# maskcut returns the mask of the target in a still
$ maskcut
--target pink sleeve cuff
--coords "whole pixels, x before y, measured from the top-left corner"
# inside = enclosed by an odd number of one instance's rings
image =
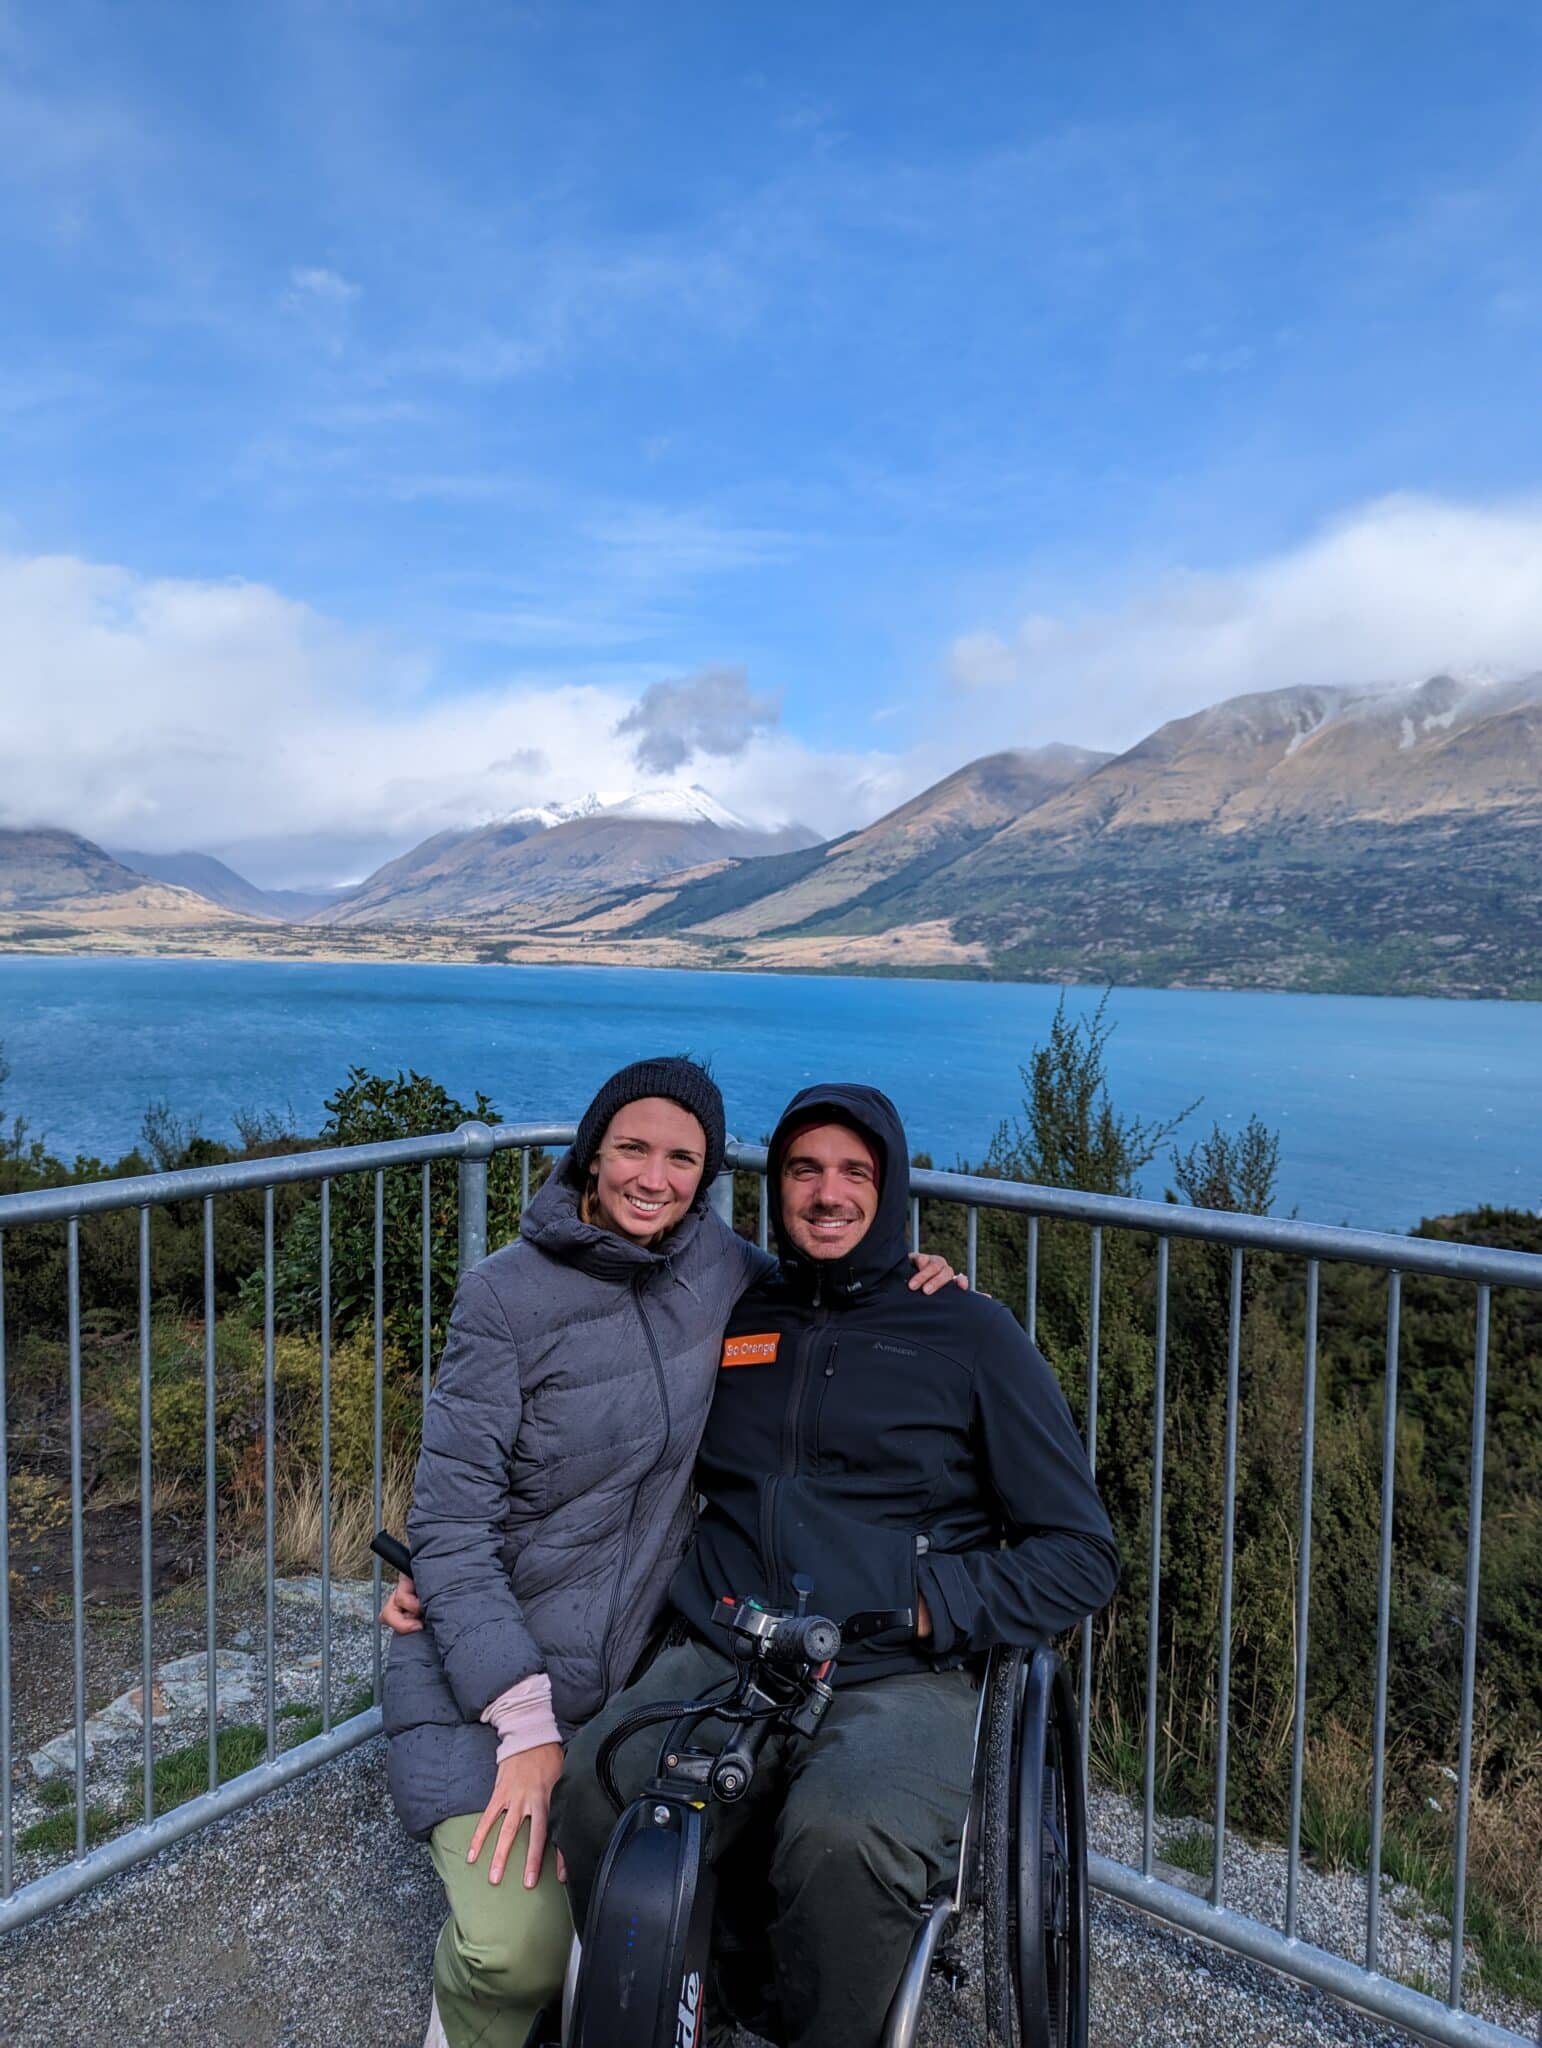
[[[546,1673],[538,1673],[510,1688],[489,1704],[480,1717],[483,1722],[492,1726],[498,1737],[496,1760],[500,1764],[509,1757],[541,1745],[561,1741],[554,1715],[550,1679]]]

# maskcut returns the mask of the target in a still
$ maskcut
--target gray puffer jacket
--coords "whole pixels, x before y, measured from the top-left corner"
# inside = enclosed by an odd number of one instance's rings
[[[589,1717],[626,1678],[654,1622],[691,1531],[691,1471],[714,1387],[724,1324],[741,1291],[775,1263],[725,1227],[700,1198],[659,1251],[581,1222],[569,1154],[526,1210],[518,1237],[462,1278],[436,1383],[427,1407],[408,1535],[426,1628],[391,1640],[383,1688],[389,1783],[404,1825],[420,1837],[451,1815],[482,1812],[494,1785],[496,1737],[481,1712],[507,1688],[544,1669],[550,1676],[556,1715],[564,1736]]]

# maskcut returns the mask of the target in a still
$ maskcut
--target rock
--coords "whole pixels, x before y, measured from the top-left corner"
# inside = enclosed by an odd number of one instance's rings
[[[104,1745],[110,1747],[133,1739],[143,1725],[138,1722],[130,1722],[120,1718],[109,1718],[105,1712],[99,1715],[88,1717],[85,1723],[85,1730],[88,1743],[93,1746]]]
[[[219,1650],[215,1658],[216,1712],[222,1715],[251,1708],[256,1704],[259,1661],[255,1656],[233,1650]],[[157,1671],[158,1687],[171,1711],[183,1712],[207,1709],[207,1653],[198,1653],[164,1663]]]
[[[134,1687],[104,1706],[89,1725],[101,1724],[107,1729],[125,1730],[142,1728],[143,1722],[143,1687]],[[169,1707],[163,1685],[156,1683],[152,1687],[152,1718],[156,1725],[163,1725],[169,1717]]]
[[[243,1629],[236,1632],[231,1639],[232,1648],[243,1651],[249,1650],[253,1647],[254,1639],[252,1631],[248,1629]]]
[[[36,1778],[41,1782],[73,1774],[76,1764],[76,1745],[74,1733],[71,1731],[56,1737],[31,1754],[28,1760]],[[85,1759],[88,1764],[94,1759],[94,1748],[88,1725],[85,1734]]]
[[[376,1609],[372,1581],[333,1578],[330,1589],[333,1614],[368,1623],[375,1621]],[[286,1602],[322,1605],[322,1584],[319,1575],[305,1577],[276,1580],[274,1589],[278,1599]]]
[[[157,1668],[156,1677],[160,1680],[181,1681],[195,1677],[203,1678],[207,1671],[207,1652],[199,1652],[166,1662]],[[226,1675],[254,1679],[259,1669],[259,1661],[256,1656],[233,1650],[218,1650],[215,1654],[216,1679]]]

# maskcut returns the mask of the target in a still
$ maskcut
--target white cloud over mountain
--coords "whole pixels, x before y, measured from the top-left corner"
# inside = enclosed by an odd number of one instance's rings
[[[713,791],[754,823],[800,820],[832,832],[897,800],[906,770],[890,756],[853,751],[821,756],[769,726],[773,705],[750,694],[741,673],[717,671],[643,688],[529,676],[450,695],[421,659],[258,584],[156,579],[68,557],[0,558],[0,712],[5,738],[0,825],[61,824],[113,845],[219,851],[263,882],[349,879],[434,831],[484,821],[535,803],[572,802],[596,787],[624,791],[639,785],[638,754],[688,787],[698,752],[710,754]]]
[[[1220,573],[1176,570],[1101,608],[1037,610],[1010,632],[976,630],[955,639],[949,654],[949,730],[991,745],[1056,740],[1123,749],[1164,721],[1237,694],[1296,685],[1367,685],[1420,679],[1441,671],[1519,675],[1542,668],[1542,501],[1483,507],[1399,494],[1360,508],[1296,548]]]
[[[523,672],[473,688],[453,688],[422,652],[347,626],[265,585],[156,578],[71,557],[0,556],[0,825],[61,824],[110,845],[214,851],[265,884],[351,880],[431,833],[604,791],[705,783],[724,805],[756,825],[797,821],[831,834],[866,822],[978,753],[1054,740],[1123,748],[1163,721],[1243,692],[1299,684],[1368,684],[1420,679],[1440,670],[1517,676],[1542,669],[1542,504],[1479,507],[1397,496],[1363,508],[1297,548],[1226,572],[1172,572],[1101,608],[1043,607],[1010,632],[972,631],[952,643],[946,689],[895,705],[888,750],[858,744],[820,751],[781,726],[776,692],[757,692],[743,669],[719,665],[674,678],[644,671]]]

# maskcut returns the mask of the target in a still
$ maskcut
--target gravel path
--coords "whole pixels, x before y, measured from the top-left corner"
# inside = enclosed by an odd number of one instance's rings
[[[383,1746],[378,1740],[0,1943],[0,1997],[7,2039],[64,2048],[200,2043],[225,2048],[416,2048],[421,2040],[432,1947],[443,1906],[426,1852],[404,1839],[384,1790]],[[1098,1901],[1093,1924],[1094,2048],[1166,2048],[1194,2042],[1217,2048],[1407,2048],[1409,2037],[1132,1913]],[[980,2048],[978,1953],[968,1982],[955,1997],[939,1986],[921,2039],[925,2048]],[[1134,1819],[1106,1813],[1100,1800],[1099,1837]]]

